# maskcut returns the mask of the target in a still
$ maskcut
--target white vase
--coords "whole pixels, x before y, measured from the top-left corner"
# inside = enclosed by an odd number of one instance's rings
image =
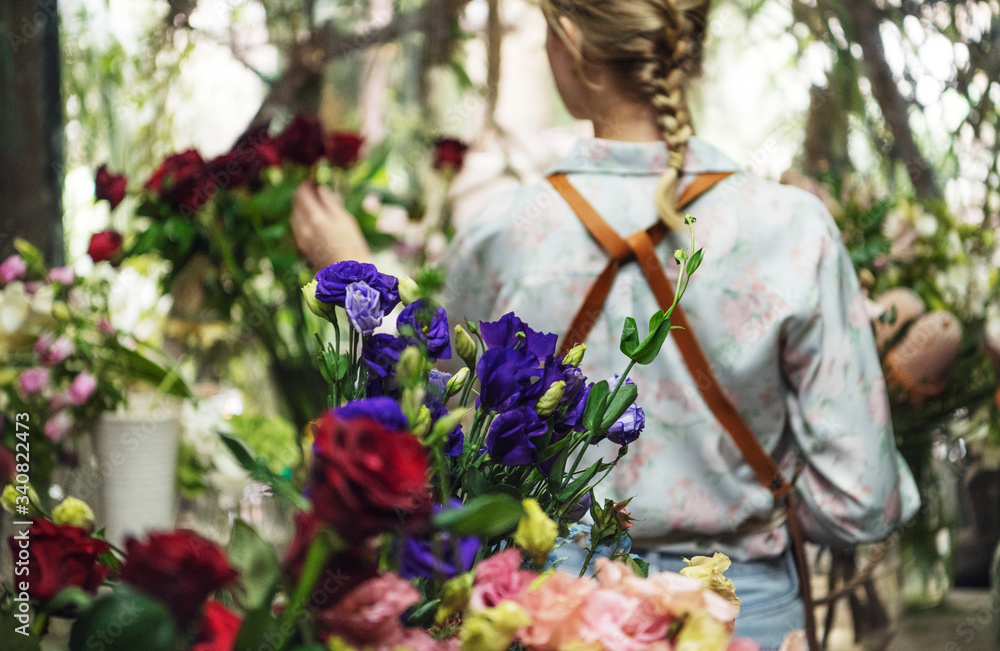
[[[127,536],[140,536],[147,531],[173,529],[176,515],[176,471],[180,429],[180,402],[166,397],[141,393],[130,396],[128,408],[117,412],[104,414],[97,420],[94,430],[94,445],[101,488],[98,528],[104,525],[106,538],[119,546]]]

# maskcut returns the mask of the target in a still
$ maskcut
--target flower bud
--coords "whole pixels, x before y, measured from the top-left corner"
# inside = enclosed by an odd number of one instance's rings
[[[580,343],[570,349],[570,350],[564,358],[563,363],[570,366],[579,367],[580,363],[581,363],[587,348],[586,344]]]
[[[407,306],[421,298],[421,294],[419,286],[412,278],[406,277],[401,277],[398,283],[398,295],[403,305]]]
[[[538,401],[536,408],[536,412],[541,416],[547,416],[553,413],[557,408],[565,390],[565,381],[557,381],[552,383]]]
[[[426,376],[426,361],[419,348],[415,346],[409,346],[402,351],[396,366],[396,370],[395,379],[398,386],[405,387],[409,387],[422,386]]]
[[[412,433],[422,440],[425,438],[430,431],[431,423],[431,416],[429,408],[425,405],[421,405],[418,411],[415,420],[411,422],[411,428]]]
[[[420,386],[408,387],[403,390],[400,400],[400,406],[410,425],[415,426],[418,420],[425,396],[425,392],[424,388]]]
[[[445,397],[448,398],[458,394],[463,388],[468,379],[470,373],[468,367],[464,367],[448,380],[446,387]]]
[[[435,618],[437,624],[442,624],[451,616],[466,609],[472,592],[474,572],[468,572],[450,579],[443,584],[441,592],[441,600]]]
[[[546,515],[536,500],[528,498],[521,501],[524,512],[518,524],[515,534],[514,543],[540,562],[549,554],[555,544],[558,532],[558,528],[555,522]]]
[[[71,496],[64,499],[60,504],[53,509],[52,514],[52,519],[55,524],[60,525],[70,525],[82,527],[89,532],[94,531],[95,521],[94,511],[83,501]]]
[[[476,341],[462,325],[458,324],[454,327],[455,335],[455,350],[460,358],[470,367],[475,366],[478,349],[478,345]]]
[[[687,253],[681,249],[677,249],[674,253],[674,258],[677,264],[681,264],[685,260],[687,259]]]
[[[63,321],[68,321],[71,317],[70,311],[68,305],[63,301],[59,300],[52,303],[52,316],[58,320]]]
[[[29,519],[37,517],[42,514],[36,506],[39,502],[39,497],[33,488],[29,486],[26,495],[13,484],[8,484],[0,495],[0,506],[8,512],[17,516],[17,519]],[[26,507],[28,512],[23,512]]]
[[[327,320],[332,323],[336,320],[335,307],[332,305],[324,303],[316,298],[316,291],[318,283],[315,278],[301,288],[307,306],[312,313],[319,317]]]

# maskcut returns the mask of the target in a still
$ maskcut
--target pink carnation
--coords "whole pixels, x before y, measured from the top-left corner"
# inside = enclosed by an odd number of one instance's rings
[[[9,257],[2,263],[0,263],[0,279],[5,284],[22,278],[26,272],[27,266],[25,262],[20,256],[15,254]]]
[[[395,574],[386,574],[366,581],[353,589],[331,609],[316,614],[326,631],[341,637],[349,643],[357,647],[387,645],[404,635],[399,616],[420,599],[419,591]]]
[[[477,567],[472,592],[469,603],[471,608],[493,607],[505,600],[516,600],[520,594],[536,576],[534,573],[520,569],[522,559],[520,551],[513,549],[508,549],[483,561]]]
[[[33,367],[22,372],[19,378],[19,384],[22,394],[27,395],[43,391],[49,387],[50,383],[50,373],[48,368],[42,367]]]
[[[44,426],[44,431],[47,437],[56,442],[60,441],[70,429],[73,423],[71,416],[66,410],[61,410],[47,420]]]
[[[54,365],[62,362],[74,352],[74,346],[71,340],[65,337],[60,337],[54,341],[50,333],[43,333],[39,338],[33,350],[39,355],[41,363],[47,365]]]
[[[85,403],[93,394],[97,385],[96,379],[93,375],[86,371],[82,371],[74,379],[69,389],[69,393],[71,401],[74,405],[79,406]]]
[[[72,285],[75,280],[75,274],[72,268],[68,267],[55,267],[50,270],[46,279],[50,282],[58,282],[64,285]]]

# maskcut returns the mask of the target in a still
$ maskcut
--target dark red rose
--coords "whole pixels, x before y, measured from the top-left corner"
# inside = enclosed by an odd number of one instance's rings
[[[145,187],[159,194],[161,198],[176,208],[197,211],[210,200],[216,188],[208,166],[196,150],[191,149],[184,152],[172,155],[163,162],[160,167],[147,182]]]
[[[352,167],[357,163],[361,147],[364,141],[359,134],[351,132],[336,132],[330,137],[328,152],[328,158],[333,166],[346,169]]]
[[[38,519],[29,527],[27,537],[22,537],[23,527],[15,527],[15,535],[8,540],[15,565],[15,581],[19,583],[22,579],[28,583],[30,597],[44,603],[51,601],[62,589],[75,586],[89,592],[97,591],[110,569],[97,563],[98,556],[109,551],[110,547],[107,542],[92,538],[83,528],[69,525],[57,525],[47,520]],[[18,570],[24,567],[23,561],[27,562],[27,574],[18,574]]]
[[[441,138],[435,141],[434,168],[441,170],[450,169],[456,173],[460,170],[463,164],[468,145],[456,139],[448,138]]]
[[[332,412],[327,414],[315,429],[314,458],[309,491],[315,515],[349,540],[357,540],[395,528],[413,530],[421,527],[430,513],[431,499],[428,487],[428,470],[425,450],[414,434],[387,428],[371,420],[362,418],[347,420],[339,419]]]
[[[321,125],[314,119],[301,115],[297,115],[285,130],[274,140],[282,160],[310,166],[325,154],[324,134]]]
[[[95,194],[96,200],[108,200],[112,209],[116,208],[126,196],[127,180],[125,176],[110,173],[107,169],[107,164],[99,166],[95,176]]]
[[[203,604],[212,593],[235,580],[238,574],[230,565],[224,552],[215,544],[190,531],[179,530],[170,532],[149,534],[144,543],[130,537],[126,542],[127,557],[121,571],[121,579],[163,603],[183,627],[190,624],[201,609]]]
[[[234,645],[243,620],[221,604],[215,601],[210,601],[205,606],[203,619],[195,643],[190,647],[190,651],[231,651]]]
[[[262,170],[270,166],[280,165],[281,160],[276,143],[267,133],[267,124],[242,135],[231,150],[208,163],[210,175],[216,186],[220,188],[233,188],[251,184],[256,180]]]
[[[0,443],[0,487],[12,482],[15,475],[16,466],[15,455],[13,451]]]
[[[106,261],[110,261],[114,262],[121,250],[123,241],[123,236],[115,230],[108,229],[92,235],[88,248],[88,254],[94,262]]]

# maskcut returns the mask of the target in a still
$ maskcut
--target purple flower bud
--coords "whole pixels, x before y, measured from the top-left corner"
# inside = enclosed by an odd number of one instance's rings
[[[618,445],[626,445],[632,443],[638,438],[645,426],[645,416],[644,411],[637,403],[633,403],[618,420],[608,429],[607,438]],[[613,389],[618,380],[617,374],[609,382]],[[624,384],[635,384],[631,379],[626,379]]]
[[[363,335],[370,335],[381,323],[383,315],[380,304],[380,293],[363,281],[359,281],[347,285],[345,289],[345,309],[352,326]]]

